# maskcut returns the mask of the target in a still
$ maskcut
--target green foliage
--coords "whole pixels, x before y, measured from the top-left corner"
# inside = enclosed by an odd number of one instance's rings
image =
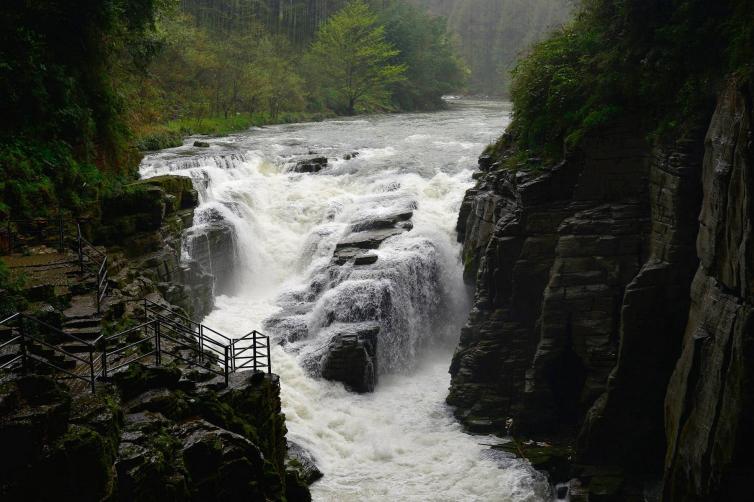
[[[746,0],[668,0],[661,2],[645,2],[638,0],[585,0],[575,21],[535,47],[516,67],[512,91],[514,118],[510,130],[516,138],[518,148],[552,159],[559,158],[563,149],[576,147],[588,131],[611,124],[618,118],[642,119],[651,135],[658,136],[673,133],[709,113],[720,82],[730,72],[751,72],[752,61],[754,5]]]
[[[385,40],[385,28],[378,24],[378,18],[362,0],[354,0],[331,18],[320,28],[308,55],[308,68],[317,72],[316,77],[322,90],[333,109],[351,115],[358,111],[374,110],[388,107],[390,98],[389,87],[403,80],[406,69],[405,65],[389,62],[400,53],[394,46]]]
[[[0,259],[0,320],[26,307],[26,301],[22,294],[22,290],[24,281],[23,277],[13,277],[5,263]]]
[[[7,139],[0,144],[0,165],[3,171],[3,176],[0,180],[0,214],[11,214],[15,217],[48,216],[56,214],[60,208],[77,213],[85,212],[86,208],[96,201],[99,190],[103,183],[102,175],[93,164],[77,160],[70,145],[60,140],[39,140],[35,138],[23,139],[15,137]]]
[[[242,131],[255,127],[273,124],[281,124],[320,121],[335,115],[327,112],[280,112],[274,117],[266,112],[256,112],[258,113],[232,115],[227,117],[221,116],[202,118],[187,118],[171,120],[163,124],[147,127],[137,139],[137,145],[141,150],[146,151],[175,147],[183,144],[183,138],[187,136],[198,135],[220,136]]]
[[[149,30],[158,0],[86,0],[75,4],[60,0],[21,1],[10,0],[4,3],[0,26],[3,36],[0,42],[0,154],[0,172],[4,181],[0,211],[18,216],[44,214],[60,204],[77,210],[90,194],[91,182],[98,181],[94,165],[105,173],[122,174],[135,166],[136,158],[122,114],[124,105],[117,91],[114,68],[119,54],[129,52],[132,63],[145,54],[129,50]]]
[[[379,13],[380,22],[385,26],[385,39],[401,51],[393,59],[394,64],[406,66],[405,78],[392,86],[392,99],[396,107],[403,110],[439,108],[443,105],[442,96],[462,89],[466,81],[468,71],[456,55],[444,20],[432,17],[427,13],[397,0]]]

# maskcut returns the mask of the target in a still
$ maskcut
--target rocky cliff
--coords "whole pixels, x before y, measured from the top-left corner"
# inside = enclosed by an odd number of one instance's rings
[[[175,367],[149,367],[136,364],[113,376],[113,384],[101,384],[96,394],[82,393],[74,394],[48,377],[32,375],[4,381],[0,387],[0,439],[5,449],[18,453],[0,456],[0,494],[4,500],[37,500],[120,501],[143,500],[183,501],[244,500],[311,500],[304,482],[299,480],[299,474],[286,464],[285,420],[280,411],[279,382],[277,376],[257,372],[233,374],[228,387],[211,372],[181,370]]]
[[[576,445],[570,476],[577,476],[595,494],[619,496],[643,492],[642,482],[664,478],[666,500],[718,499],[739,489],[738,483],[753,474],[743,455],[750,443],[752,392],[746,359],[751,360],[752,250],[751,238],[753,181],[751,87],[732,80],[721,94],[714,115],[671,141],[648,143],[640,122],[629,118],[611,128],[595,132],[560,164],[549,168],[532,158],[517,170],[502,167],[514,153],[511,139],[501,155],[481,158],[477,186],[466,193],[458,223],[467,279],[476,283],[475,303],[451,365],[452,382],[448,399],[460,420],[472,429],[551,439]]]

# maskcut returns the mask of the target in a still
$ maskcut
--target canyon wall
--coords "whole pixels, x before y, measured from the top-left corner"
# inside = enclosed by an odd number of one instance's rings
[[[626,118],[622,123],[595,133],[558,166],[546,167],[533,158],[523,170],[502,168],[511,147],[499,158],[482,157],[477,186],[466,193],[458,223],[467,279],[476,283],[475,303],[451,366],[452,381],[448,399],[460,420],[471,429],[571,443],[575,450],[570,474],[590,483],[585,466],[609,466],[616,473],[612,494],[631,492],[629,479],[664,481],[665,500],[716,499],[736,492],[738,482],[753,474],[743,455],[750,443],[752,388],[749,375],[752,337],[752,249],[751,236],[753,173],[750,87],[732,80],[721,94],[714,115],[674,140],[649,144],[639,119]]]

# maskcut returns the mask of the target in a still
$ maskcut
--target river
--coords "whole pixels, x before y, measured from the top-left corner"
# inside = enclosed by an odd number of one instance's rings
[[[472,176],[479,153],[508,125],[510,108],[505,103],[458,100],[441,112],[374,116],[258,128],[230,136],[210,139],[209,150],[187,145],[147,155],[140,168],[143,177],[167,173],[190,175],[200,192],[201,205],[194,222],[197,227],[220,218],[233,228],[234,263],[232,278],[204,323],[233,337],[270,325],[270,319],[284,315],[287,327],[296,322],[306,335],[288,339],[284,329],[270,331],[277,343],[272,354],[273,370],[281,376],[283,406],[291,439],[312,452],[325,476],[311,487],[317,501],[535,501],[549,499],[548,483],[524,463],[488,448],[499,439],[465,434],[444,402],[449,382],[448,369],[453,349],[470,307],[470,293],[463,283],[455,225],[464,191],[473,185]],[[316,376],[315,364],[334,325],[368,319],[382,323],[379,342],[379,380],[374,394],[356,394]],[[334,247],[353,223],[406,209],[413,211],[412,230],[386,240],[377,251],[378,262],[361,268],[331,266]],[[290,172],[296,161],[315,155],[328,156],[329,166],[317,174]]]

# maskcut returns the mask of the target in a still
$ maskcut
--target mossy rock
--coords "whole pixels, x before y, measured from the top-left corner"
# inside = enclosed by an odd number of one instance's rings
[[[198,196],[193,187],[193,183],[190,177],[172,175],[163,175],[145,179],[129,185],[133,187],[144,186],[153,186],[161,188],[167,194],[175,198],[174,210],[194,208],[198,205]]]
[[[497,449],[505,451],[529,461],[532,466],[536,469],[547,473],[551,482],[556,483],[568,481],[572,476],[572,464],[573,448],[569,445],[560,445],[534,441],[523,441],[514,439],[509,442],[493,447]]]
[[[128,366],[127,368],[112,375],[113,382],[120,392],[124,399],[131,399],[149,390],[162,388],[167,389],[176,389],[182,374],[181,370],[175,367],[161,366],[147,366],[139,363],[135,363]]]
[[[120,193],[108,197],[103,201],[102,206],[103,210],[102,219],[106,221],[114,219],[119,217],[145,213],[153,215],[155,220],[161,221],[164,210],[163,196],[165,192],[158,186],[136,183],[127,186],[125,190]]]
[[[100,501],[112,491],[114,478],[111,468],[114,460],[114,453],[107,440],[90,428],[78,425],[72,425],[66,434],[55,443],[46,466],[39,474],[39,478],[44,480],[43,491],[48,493],[43,499],[58,500]]]

